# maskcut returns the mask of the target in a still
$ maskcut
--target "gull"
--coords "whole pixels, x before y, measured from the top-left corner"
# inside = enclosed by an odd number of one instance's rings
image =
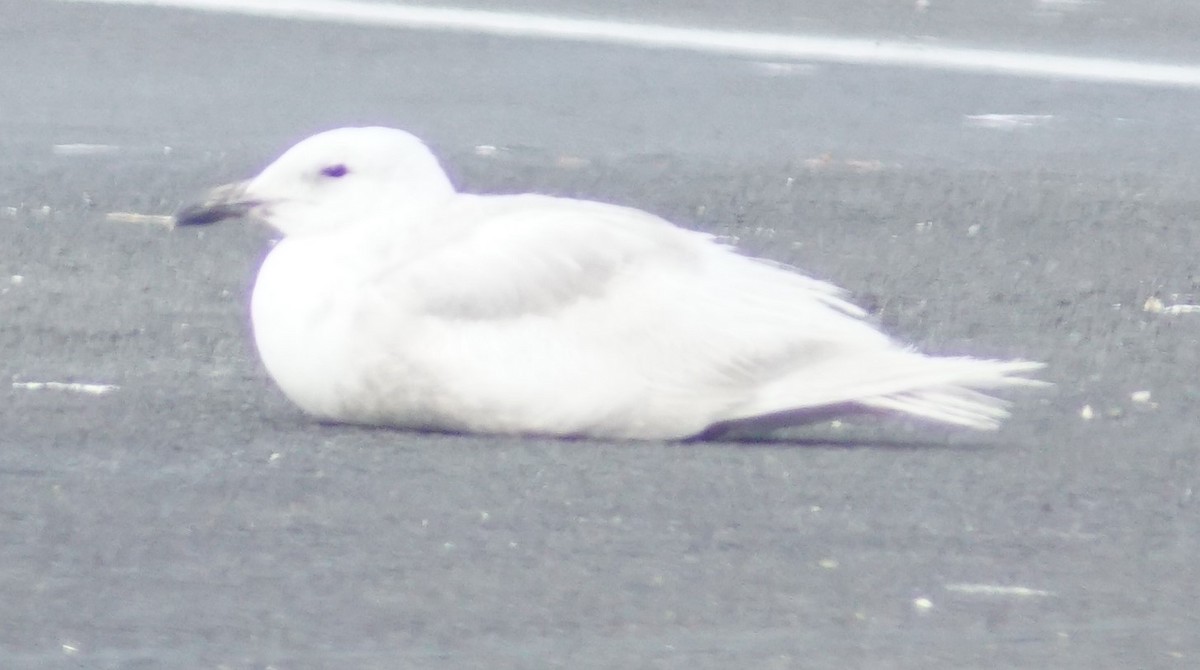
[[[764,431],[859,413],[903,415],[973,429],[995,429],[1007,415],[1007,403],[988,392],[1046,384],[1026,375],[1044,366],[1032,361],[928,356],[898,343],[864,320],[864,311],[845,299],[843,290],[778,263],[746,256],[709,234],[688,230],[642,210],[598,202],[534,194],[482,195],[457,192],[428,146],[408,132],[379,126],[329,130],[300,141],[251,180],[216,188],[205,202],[180,209],[175,218],[183,226],[241,217],[264,221],[283,236],[263,261],[250,299],[254,339],[266,370],[290,400],[318,420],[444,432],[646,440],[711,439],[733,431]]]

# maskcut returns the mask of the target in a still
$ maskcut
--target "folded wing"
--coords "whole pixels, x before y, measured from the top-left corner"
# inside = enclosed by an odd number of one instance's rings
[[[687,437],[716,424],[800,422],[822,407],[850,406],[917,415],[929,419],[980,428],[992,428],[1004,413],[1001,402],[980,392],[1025,382],[1015,375],[1037,368],[1037,364],[928,357],[902,348],[860,318],[863,311],[842,299],[840,289],[779,265],[743,256],[703,234],[681,229],[645,212],[606,204],[529,195],[521,196],[461,196],[410,243],[422,253],[387,271],[387,301],[407,305],[425,378],[438,381],[432,393],[463,414],[448,423],[472,430],[636,437]]]

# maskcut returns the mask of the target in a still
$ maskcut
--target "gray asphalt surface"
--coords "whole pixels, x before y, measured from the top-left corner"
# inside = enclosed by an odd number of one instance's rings
[[[0,77],[6,92],[0,116],[0,370],[15,382],[66,381],[120,385],[106,396],[0,386],[0,668],[1189,668],[1200,662],[1197,403],[1200,315],[1145,312],[1145,302],[1200,303],[1196,227],[1200,92],[824,65],[788,69],[734,58],[215,16],[174,11],[1,0]],[[757,444],[621,444],[430,435],[313,424],[282,398],[258,363],[249,333],[246,298],[270,234],[241,224],[189,231],[105,221],[109,211],[166,214],[208,186],[249,175],[311,131],[362,122],[400,126],[427,138],[467,190],[540,191],[632,204],[694,227],[740,237],[742,247],[847,286],[889,331],[929,351],[1047,360],[1055,391],[1014,396],[1014,419],[996,435],[963,434],[902,421],[816,427]],[[1100,7],[1099,18],[1130,11],[1121,41],[1158,53],[1187,53],[1186,31],[1154,31],[1156,4],[1142,9]],[[967,116],[1016,113],[1049,117],[1003,131]],[[1058,46],[1094,45],[1086,22],[1054,32]],[[974,36],[989,14],[959,13],[947,31]],[[76,143],[116,145],[117,150],[83,155],[51,147]],[[866,9],[847,15],[848,32],[876,21]],[[814,3],[812,18],[842,19]]]

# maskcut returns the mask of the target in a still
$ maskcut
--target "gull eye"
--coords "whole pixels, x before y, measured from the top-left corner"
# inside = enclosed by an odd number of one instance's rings
[[[324,168],[319,172],[324,176],[332,178],[339,178],[345,176],[349,171],[345,164],[335,164]]]

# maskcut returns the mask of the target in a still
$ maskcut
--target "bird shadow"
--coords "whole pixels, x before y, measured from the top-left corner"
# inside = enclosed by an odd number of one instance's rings
[[[986,440],[969,440],[949,435],[912,437],[883,436],[876,434],[858,434],[851,429],[848,434],[835,436],[826,434],[804,435],[726,435],[718,437],[696,437],[680,442],[686,445],[724,446],[739,448],[806,449],[871,450],[906,451],[932,451],[937,450],[960,451],[990,451],[1004,446],[999,442]]]
[[[930,427],[918,434],[920,424],[902,421],[899,425],[885,420],[884,424],[866,425],[856,424],[832,425],[823,421],[783,428],[727,426],[691,437],[677,440],[607,440],[583,435],[561,436],[530,435],[522,436],[494,436],[431,430],[400,430],[394,427],[350,424],[324,421],[300,422],[302,431],[344,436],[355,435],[385,440],[399,433],[455,441],[463,440],[474,442],[481,439],[491,442],[553,442],[561,444],[601,443],[632,448],[655,444],[675,444],[683,447],[696,446],[744,448],[916,451],[987,451],[1002,448],[1006,442],[971,432],[967,433]],[[896,432],[913,433],[900,436]]]
[[[916,422],[898,422],[893,415],[850,403],[832,406],[760,416],[746,420],[715,424],[699,434],[683,441],[692,444],[721,444],[759,447],[912,450],[988,450],[1000,446],[997,442],[979,439],[977,433],[971,432],[975,439],[967,438],[964,433],[932,427],[918,435]],[[842,424],[842,418],[865,417],[872,421],[869,427],[854,423]],[[899,436],[898,431],[915,434]]]

